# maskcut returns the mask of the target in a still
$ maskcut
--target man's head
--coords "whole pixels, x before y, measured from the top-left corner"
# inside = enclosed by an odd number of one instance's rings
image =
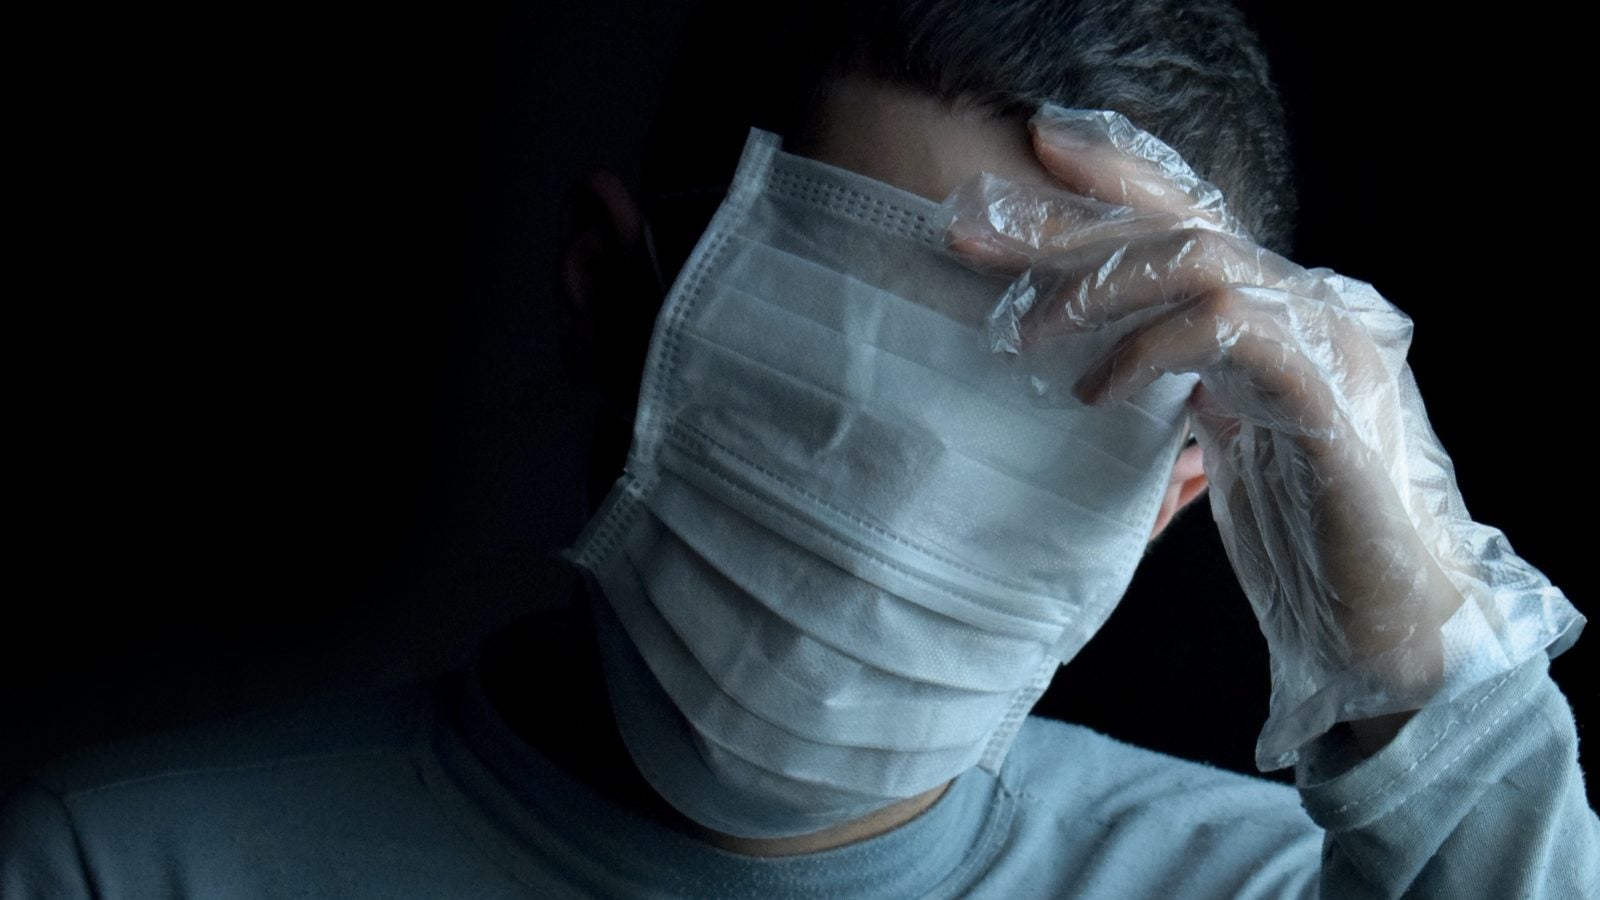
[[[766,11],[722,0],[709,0],[693,25],[655,124],[642,166],[642,202],[636,205],[613,177],[592,179],[567,264],[566,284],[582,319],[606,330],[596,335],[594,364],[613,414],[602,426],[592,482],[597,498],[621,469],[642,359],[657,305],[719,203],[751,125],[784,135],[786,148],[938,200],[980,170],[994,172],[1016,182],[1053,183],[1030,146],[1026,120],[1040,103],[1115,110],[1173,146],[1199,174],[1222,188],[1236,217],[1263,245],[1283,253],[1289,249],[1294,204],[1282,110],[1255,38],[1231,3],[1169,0],[996,0],[978,4],[945,0],[813,0]],[[1158,528],[1205,487],[1197,452],[1180,458]]]
[[[895,826],[935,798],[958,766],[995,758],[1014,734],[1005,716],[950,714],[978,694],[989,711],[1031,704],[1068,643],[1088,638],[1055,630],[1060,600],[1099,616],[1141,539],[1119,516],[1160,493],[1153,530],[1158,533],[1207,483],[1198,446],[1184,450],[1166,474],[1166,451],[1182,415],[1183,397],[1167,397],[1166,414],[1082,421],[1083,434],[1051,417],[1051,436],[1080,440],[1103,424],[1126,442],[1119,486],[1049,469],[1050,488],[1026,481],[1037,460],[970,458],[943,439],[973,437],[974,423],[995,421],[983,401],[976,420],[946,417],[944,401],[969,391],[958,371],[963,351],[930,357],[922,378],[882,378],[870,363],[850,386],[835,386],[833,365],[864,357],[854,338],[771,312],[820,309],[848,297],[842,321],[853,322],[858,298],[870,321],[906,313],[906,305],[849,293],[868,269],[918,291],[918,279],[940,268],[939,285],[968,276],[921,244],[920,254],[898,256],[864,217],[831,239],[863,254],[788,268],[783,240],[770,255],[710,254],[706,276],[685,285],[661,346],[705,348],[665,354],[670,360],[651,373],[661,427],[642,432],[639,469],[574,551],[623,616],[610,658],[649,657],[652,674],[616,682],[642,700],[618,715],[651,785],[702,826],[737,837],[820,840],[815,849]],[[610,175],[588,183],[564,276],[606,407],[590,469],[597,499],[621,472],[655,315],[668,287],[721,202],[752,125],[783,137],[785,149],[937,201],[979,172],[1096,195],[1086,187],[1116,181],[1118,164],[1075,152],[1065,163],[1035,142],[1028,116],[1043,102],[1118,111],[1171,144],[1234,200],[1234,215],[1256,238],[1286,248],[1289,194],[1280,111],[1252,37],[1230,7],[1197,12],[1193,3],[903,0],[819,0],[772,13],[712,0],[684,52],[644,161],[641,202]],[[724,464],[756,481],[676,491],[660,461],[666,427],[691,419],[713,432],[683,449],[688,459],[717,446]],[[926,312],[894,319],[885,334],[920,334],[935,346],[969,346]],[[772,158],[752,144],[740,198],[768,183]],[[884,734],[901,716],[855,715],[887,701],[929,729],[915,734]],[[851,178],[843,191],[900,212],[898,195]],[[1109,516],[1066,496],[1048,500],[1055,488],[1104,490]],[[1018,551],[1041,521],[1055,541],[1036,559]],[[996,429],[1003,436],[1041,424],[1027,416]],[[1013,641],[991,654],[963,642]],[[679,722],[679,730],[649,732],[641,723]],[[935,675],[925,649],[947,650]],[[865,400],[851,393],[854,385],[882,386]],[[683,720],[649,712],[676,704]],[[766,648],[814,647],[817,657]],[[1043,450],[1055,463],[1083,454]],[[762,246],[765,225],[744,237]],[[965,726],[998,723],[980,735]]]
[[[1288,256],[1295,206],[1282,108],[1255,36],[1230,0],[878,0],[801,0],[759,11],[745,3],[709,0],[694,23],[666,90],[643,161],[642,192],[647,200],[725,187],[751,125],[782,134],[790,151],[815,156],[844,132],[838,126],[841,81],[867,79],[899,86],[1008,124],[1019,135],[1028,116],[1044,101],[1075,108],[1115,110],[1175,148],[1198,173],[1223,189],[1238,220],[1267,248]],[[662,247],[668,274],[688,248]]]

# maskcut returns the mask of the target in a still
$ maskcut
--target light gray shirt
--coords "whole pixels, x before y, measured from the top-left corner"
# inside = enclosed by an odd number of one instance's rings
[[[729,853],[622,810],[540,754],[500,718],[474,672],[384,694],[347,697],[114,745],[46,770],[0,809],[0,898],[308,897],[501,898],[628,897],[1030,898],[1249,897],[1600,897],[1600,822],[1586,804],[1571,711],[1540,657],[1452,703],[1422,711],[1385,750],[1363,761],[1331,735],[1314,746],[1293,788],[1132,747],[1081,727],[1033,717],[1025,726],[998,776],[968,770],[927,813],[889,834],[831,851],[789,858],[756,858]]]

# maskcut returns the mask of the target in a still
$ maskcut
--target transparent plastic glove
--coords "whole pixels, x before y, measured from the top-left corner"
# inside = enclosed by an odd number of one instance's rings
[[[990,316],[990,342],[997,352],[1015,353],[1041,403],[1118,403],[1166,373],[1196,373],[1200,381],[1189,402],[1210,485],[1211,506],[1227,553],[1269,644],[1273,689],[1269,717],[1256,747],[1262,771],[1293,765],[1299,749],[1338,722],[1369,719],[1441,702],[1542,652],[1559,653],[1574,641],[1585,620],[1544,576],[1514,553],[1501,531],[1471,521],[1456,486],[1452,466],[1430,427],[1406,358],[1412,322],[1368,285],[1322,268],[1307,270],[1255,244],[1229,215],[1218,189],[1198,178],[1171,149],[1115,113],[1045,108],[1031,123],[1037,157],[1068,190],[1018,186],[987,175],[966,184],[947,201],[950,248],[971,265],[1018,275]],[[1076,339],[1110,327],[1127,333],[1098,359],[1072,361]]]

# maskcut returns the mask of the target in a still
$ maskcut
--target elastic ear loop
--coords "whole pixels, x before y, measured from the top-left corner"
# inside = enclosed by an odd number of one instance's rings
[[[644,249],[663,303],[671,287],[666,277],[659,253],[652,223],[650,208],[665,202],[669,204],[674,201],[715,199],[719,205],[729,192],[726,187],[700,187],[669,192],[653,196],[644,201],[642,220]],[[704,223],[709,226],[710,219],[709,215]]]
[[[642,234],[644,247],[661,301],[663,303],[670,286],[666,282],[658,253],[651,223],[647,215],[642,217]]]

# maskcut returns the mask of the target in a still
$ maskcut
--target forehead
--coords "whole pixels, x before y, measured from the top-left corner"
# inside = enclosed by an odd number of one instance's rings
[[[991,172],[1015,183],[1053,185],[1053,180],[1034,155],[1025,121],[1020,118],[995,118],[983,109],[964,104],[951,104],[923,92],[881,82],[852,78],[835,83],[817,116],[814,140],[800,152],[824,162],[862,174],[938,202],[943,200],[958,186],[980,172]]]
[[[999,118],[973,105],[948,103],[921,91],[857,76],[835,81],[812,119],[805,139],[786,134],[784,149],[884,182],[937,203],[944,201],[956,188],[981,172],[993,173],[1015,184],[1060,187],[1035,157],[1025,117]],[[660,280],[669,285],[726,195],[722,189],[676,191],[644,199]]]

